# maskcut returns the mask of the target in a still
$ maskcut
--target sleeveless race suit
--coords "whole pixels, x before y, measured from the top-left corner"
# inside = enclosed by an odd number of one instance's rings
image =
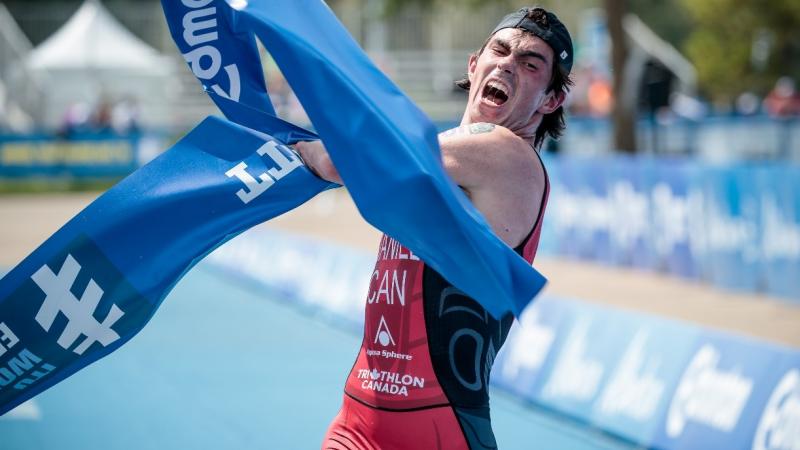
[[[328,430],[323,449],[346,450],[379,449],[383,450],[406,449],[434,450],[443,449],[497,449],[490,423],[488,385],[490,371],[496,355],[508,335],[513,319],[511,313],[497,321],[478,303],[461,292],[394,239],[384,235],[379,248],[377,262],[371,278],[366,308],[364,337],[359,354],[346,382],[343,406]],[[533,262],[541,232],[541,224],[549,192],[549,181],[543,165],[545,188],[537,219],[531,232],[515,250],[529,262]]]

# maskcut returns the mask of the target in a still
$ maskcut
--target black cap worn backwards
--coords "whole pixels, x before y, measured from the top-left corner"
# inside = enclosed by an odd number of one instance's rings
[[[519,28],[530,32],[545,41],[553,50],[557,64],[570,73],[573,62],[573,47],[571,38],[567,29],[556,15],[539,7],[526,7],[504,17],[501,22],[497,25],[492,33],[493,34],[502,29],[509,28]],[[540,10],[545,15],[547,26],[544,28],[528,17],[529,13],[536,10]]]

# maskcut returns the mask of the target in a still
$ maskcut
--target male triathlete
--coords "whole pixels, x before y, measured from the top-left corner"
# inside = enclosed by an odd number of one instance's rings
[[[367,299],[363,344],[346,382],[343,406],[328,430],[323,449],[491,449],[497,446],[490,424],[487,385],[492,364],[510,329],[514,317],[508,315],[497,320],[403,246],[388,236],[383,236]],[[555,15],[540,8],[524,8],[503,18],[479,51],[469,57],[467,78],[456,83],[469,92],[468,103],[460,126],[439,135],[443,166],[451,177],[461,187],[501,239],[531,263],[536,252],[550,184],[537,152],[546,136],[559,137],[564,127],[562,104],[569,86],[573,52],[570,34]],[[321,143],[297,143],[298,151],[311,169],[327,180],[343,183]]]

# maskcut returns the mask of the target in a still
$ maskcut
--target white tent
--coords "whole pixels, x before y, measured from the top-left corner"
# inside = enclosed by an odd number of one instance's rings
[[[29,60],[29,67],[38,70],[78,70],[86,68],[113,70],[138,71],[153,74],[163,74],[163,57],[155,50],[139,39],[126,29],[96,0],[86,0],[70,20],[33,51]]]
[[[166,86],[174,72],[172,61],[136,37],[115,19],[98,0],[86,0],[73,16],[51,36],[32,51],[27,60],[27,67],[48,86],[46,94],[47,99],[46,126],[57,126],[67,108],[77,102],[93,105],[103,99],[114,101],[134,98],[142,110],[142,121],[147,125],[157,124],[169,115],[164,99]]]

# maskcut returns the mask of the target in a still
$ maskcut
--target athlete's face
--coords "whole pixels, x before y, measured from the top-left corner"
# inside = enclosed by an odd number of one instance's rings
[[[468,76],[471,83],[467,113],[470,122],[486,122],[498,124],[507,128],[521,136],[532,136],[541,121],[542,116],[553,112],[563,103],[564,95],[560,92],[548,91],[553,69],[553,49],[541,39],[519,29],[507,28],[499,31],[493,35],[480,55],[469,57]]]

